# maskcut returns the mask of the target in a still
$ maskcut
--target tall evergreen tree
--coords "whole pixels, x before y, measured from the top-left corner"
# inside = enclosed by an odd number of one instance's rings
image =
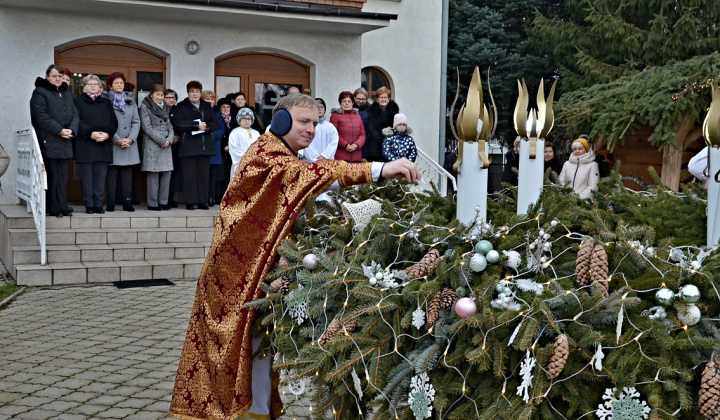
[[[509,1],[487,0],[452,0],[450,6],[448,58],[448,107],[453,102],[457,89],[457,68],[460,74],[460,97],[457,104],[464,103],[464,98],[474,67],[480,67],[487,100],[487,70],[490,69],[490,81],[499,116],[496,136],[511,144],[515,136],[512,120],[512,114],[517,96],[517,80],[524,77],[530,85],[536,86],[541,77],[552,76],[552,68],[546,66],[545,60],[540,53],[528,48],[526,27],[532,19],[535,10],[547,10],[553,2],[548,0]],[[454,111],[460,110],[458,105]]]
[[[564,0],[562,6],[536,12],[530,33],[532,46],[547,55],[549,62],[556,65],[563,79],[562,91],[566,92],[598,83],[610,82],[622,76],[631,75],[648,68],[665,64],[670,60],[683,61],[698,55],[705,55],[716,51],[720,42],[720,28],[717,24],[720,17],[720,2],[713,0],[690,0],[679,2],[675,0]]]

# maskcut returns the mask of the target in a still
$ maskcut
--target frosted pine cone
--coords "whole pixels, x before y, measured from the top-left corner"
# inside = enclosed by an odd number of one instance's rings
[[[405,269],[405,272],[410,279],[415,278],[422,277],[428,274],[433,271],[437,267],[440,256],[438,249],[431,249],[419,262]]]
[[[567,337],[565,334],[560,334],[555,340],[553,353],[548,363],[546,371],[546,375],[549,379],[553,379],[560,375],[567,361],[569,354],[569,345]]]
[[[584,286],[590,283],[590,267],[591,259],[594,247],[594,242],[592,239],[583,243],[578,251],[576,262],[576,270],[577,276],[576,281],[580,286]]]
[[[448,288],[444,288],[440,294],[439,299],[440,297],[440,309],[447,310],[451,310],[457,299],[457,295],[452,289]]]
[[[328,326],[326,330],[320,337],[318,340],[318,345],[323,346],[327,343],[327,341],[333,337],[338,331],[340,327],[340,323],[337,319],[333,319]]]
[[[280,292],[281,294],[286,295],[289,293],[290,280],[288,276],[284,276],[280,278],[273,281],[270,285],[271,289],[276,292]]]
[[[605,298],[609,297],[608,272],[608,261],[607,254],[603,246],[598,244],[594,246],[590,266],[590,275],[591,281],[596,282],[601,289]]]
[[[714,356],[706,365],[702,373],[698,402],[699,410],[706,420],[715,420],[720,419],[720,366],[716,365]]]
[[[439,315],[439,311],[441,308],[441,292],[437,292],[433,297],[428,303],[427,312],[427,324],[430,328],[438,321]]]

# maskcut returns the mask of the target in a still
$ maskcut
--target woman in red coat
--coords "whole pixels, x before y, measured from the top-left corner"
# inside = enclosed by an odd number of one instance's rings
[[[338,100],[341,108],[336,108],[332,110],[330,121],[337,129],[339,137],[338,147],[335,156],[335,160],[344,160],[350,162],[360,162],[362,159],[362,148],[366,141],[364,127],[361,116],[353,109],[353,103],[354,95],[348,91],[344,91],[340,93]]]

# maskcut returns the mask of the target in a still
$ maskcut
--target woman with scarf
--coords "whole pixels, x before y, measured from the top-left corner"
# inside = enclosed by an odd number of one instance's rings
[[[174,137],[174,133],[169,114],[170,108],[164,103],[165,87],[159,84],[151,85],[150,94],[143,99],[140,109],[141,125],[144,133],[142,171],[147,172],[147,196],[148,210],[170,210],[171,207],[168,202],[171,174],[173,170],[172,152],[171,145]]]
[[[118,128],[112,140],[112,146],[113,162],[108,166],[107,179],[107,211],[112,212],[115,208],[116,190],[118,173],[120,177],[122,190],[122,203],[124,211],[133,212],[135,210],[131,203],[132,183],[132,166],[140,163],[139,151],[137,142],[141,126],[137,105],[135,104],[133,92],[125,92],[126,82],[125,76],[121,73],[117,72],[111,74],[108,78],[108,84],[110,88],[109,95],[118,123]]]
[[[595,161],[595,154],[590,148],[586,137],[582,136],[571,143],[572,153],[567,162],[565,162],[559,177],[559,184],[565,186],[570,186],[583,200],[591,200],[598,189],[599,173],[599,169],[598,165]]]
[[[81,168],[82,190],[84,204],[88,214],[99,213],[104,213],[103,200],[108,164],[113,162],[112,140],[119,124],[111,101],[101,95],[102,87],[99,77],[90,73],[82,79],[83,94],[74,98],[74,103],[79,115],[79,125],[75,148],[75,160]]]

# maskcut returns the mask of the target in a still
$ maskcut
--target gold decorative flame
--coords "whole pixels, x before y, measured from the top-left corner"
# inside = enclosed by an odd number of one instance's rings
[[[706,142],[709,147],[720,147],[720,87],[717,87],[711,84],[712,98],[711,104],[703,124],[703,134]]]
[[[487,152],[487,141],[494,135],[497,122],[497,113],[491,90],[490,95],[493,106],[493,114],[490,113],[483,102],[483,94],[479,71],[478,67],[475,67],[467,95],[466,102],[461,108],[456,121],[457,134],[459,138],[459,147],[457,160],[453,167],[455,171],[459,171],[459,167],[462,162],[463,150],[463,145],[465,142],[472,143],[478,140],[478,155],[482,161],[483,169],[489,168],[490,162]],[[483,121],[482,127],[478,133],[478,121]],[[488,72],[488,87],[489,85],[489,70]]]
[[[537,157],[537,139],[544,140],[554,126],[554,115],[552,107],[554,94],[557,81],[556,79],[552,86],[546,102],[544,92],[544,83],[541,79],[537,95],[537,110],[533,109],[528,111],[529,99],[529,94],[524,78],[522,81],[518,80],[518,89],[519,95],[516,104],[514,114],[514,121],[515,129],[519,136],[524,139],[530,141],[530,158],[533,159]],[[528,120],[530,120],[530,127],[528,130]]]

